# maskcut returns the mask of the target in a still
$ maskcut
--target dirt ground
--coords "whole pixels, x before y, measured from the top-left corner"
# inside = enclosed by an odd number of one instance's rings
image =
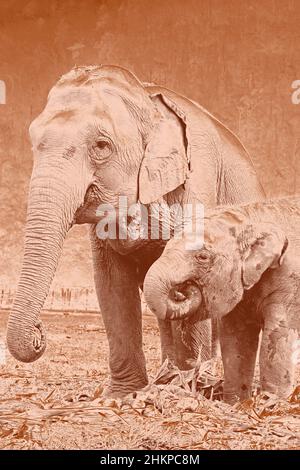
[[[122,401],[102,398],[101,394],[108,377],[108,346],[100,314],[57,314],[52,312],[42,314],[48,334],[48,347],[43,357],[34,364],[20,364],[2,350],[0,373],[0,449],[7,449],[300,449],[300,386],[288,400],[282,402],[272,395],[261,394],[245,402],[232,407],[218,400],[211,400],[213,384],[216,397],[218,393],[220,368],[215,366],[213,375],[207,364],[196,371],[181,373],[169,364],[165,364],[160,369],[159,338],[155,319],[148,315],[144,315],[144,344],[150,381],[150,385],[146,389],[128,397]],[[1,312],[0,319],[1,344],[4,343],[7,312]]]

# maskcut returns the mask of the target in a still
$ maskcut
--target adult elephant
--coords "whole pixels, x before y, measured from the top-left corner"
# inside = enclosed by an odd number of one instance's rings
[[[193,202],[201,202],[207,206],[261,199],[263,194],[250,159],[237,137],[202,107],[188,99],[164,88],[143,84],[130,71],[114,66],[77,67],[62,77],[49,93],[46,107],[30,126],[30,132],[34,156],[34,164],[29,193],[23,264],[16,296],[8,324],[7,344],[14,357],[25,362],[34,361],[43,354],[46,343],[45,336],[39,316],[56,269],[66,234],[74,223],[90,223],[96,289],[109,341],[111,378],[108,393],[122,395],[142,387],[148,382],[142,345],[142,327],[139,288],[149,267],[162,253],[163,245],[162,241],[140,240],[133,244],[117,240],[100,240],[96,234],[96,209],[101,202],[117,206],[119,196],[127,196],[129,204],[139,201],[145,205],[164,200],[167,204]],[[190,367],[197,356],[200,342],[204,358],[210,356],[210,329],[208,323],[195,323],[191,328],[192,346],[187,347],[181,338],[181,329],[166,322],[160,322],[163,360],[168,355],[182,368]]]

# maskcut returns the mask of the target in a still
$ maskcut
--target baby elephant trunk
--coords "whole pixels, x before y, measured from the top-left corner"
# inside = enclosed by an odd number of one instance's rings
[[[192,280],[179,281],[179,267],[172,266],[172,264],[163,256],[153,264],[146,275],[144,282],[144,291],[145,299],[150,309],[159,319],[180,320],[190,317],[201,307],[202,297],[199,287]]]
[[[199,308],[201,304],[202,298],[201,293],[198,287],[191,281],[187,281],[173,287],[169,290],[169,294],[167,299],[167,303],[166,318],[171,320],[175,320],[182,319],[189,317],[195,313]]]

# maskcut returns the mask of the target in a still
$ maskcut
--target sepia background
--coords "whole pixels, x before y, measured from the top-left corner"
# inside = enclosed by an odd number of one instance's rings
[[[292,83],[300,78],[300,0],[0,0],[0,78],[7,86],[6,104],[2,104],[0,83],[0,378],[0,449],[159,449],[163,450],[208,449],[300,449],[300,362],[297,374],[298,385],[288,400],[277,400],[272,394],[258,393],[258,369],[254,381],[255,397],[232,407],[222,401],[222,361],[204,363],[197,369],[184,372],[175,370],[173,364],[160,361],[160,339],[156,319],[143,307],[143,346],[151,386],[122,401],[103,397],[102,393],[109,377],[107,336],[94,293],[87,226],[71,229],[64,247],[64,253],[42,316],[48,335],[47,351],[39,360],[30,364],[18,362],[6,351],[5,340],[8,311],[12,302],[21,262],[27,194],[32,165],[32,158],[28,133],[29,123],[43,110],[49,90],[61,76],[75,65],[106,63],[120,65],[131,70],[142,80],[156,82],[196,100],[237,133],[251,154],[259,177],[268,195],[300,193],[300,106],[292,103]]]
[[[0,0],[0,79],[5,82],[7,90],[6,104],[0,104],[0,286],[16,285],[22,254],[23,225],[25,220],[27,191],[32,165],[28,128],[31,121],[43,108],[49,90],[60,76],[75,65],[103,63],[121,65],[131,70],[142,80],[156,82],[198,101],[237,133],[252,155],[259,177],[268,195],[290,194],[300,190],[300,106],[292,103],[292,82],[300,78],[300,4],[298,0],[160,0],[47,0]],[[86,227],[75,227],[69,235],[53,286],[92,286],[91,262]]]

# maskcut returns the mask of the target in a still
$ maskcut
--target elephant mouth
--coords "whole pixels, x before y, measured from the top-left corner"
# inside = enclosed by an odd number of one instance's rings
[[[99,190],[95,184],[91,184],[88,188],[85,195],[84,200],[80,207],[79,207],[75,213],[73,223],[76,224],[82,224],[89,223],[94,224],[98,222],[99,218],[96,213],[99,205],[101,201],[99,193]]]
[[[169,292],[167,302],[167,308],[166,317],[171,320],[184,319],[190,317],[196,313],[201,306],[202,302],[202,295],[200,290],[198,286],[195,282],[191,281],[186,281],[172,287]]]

